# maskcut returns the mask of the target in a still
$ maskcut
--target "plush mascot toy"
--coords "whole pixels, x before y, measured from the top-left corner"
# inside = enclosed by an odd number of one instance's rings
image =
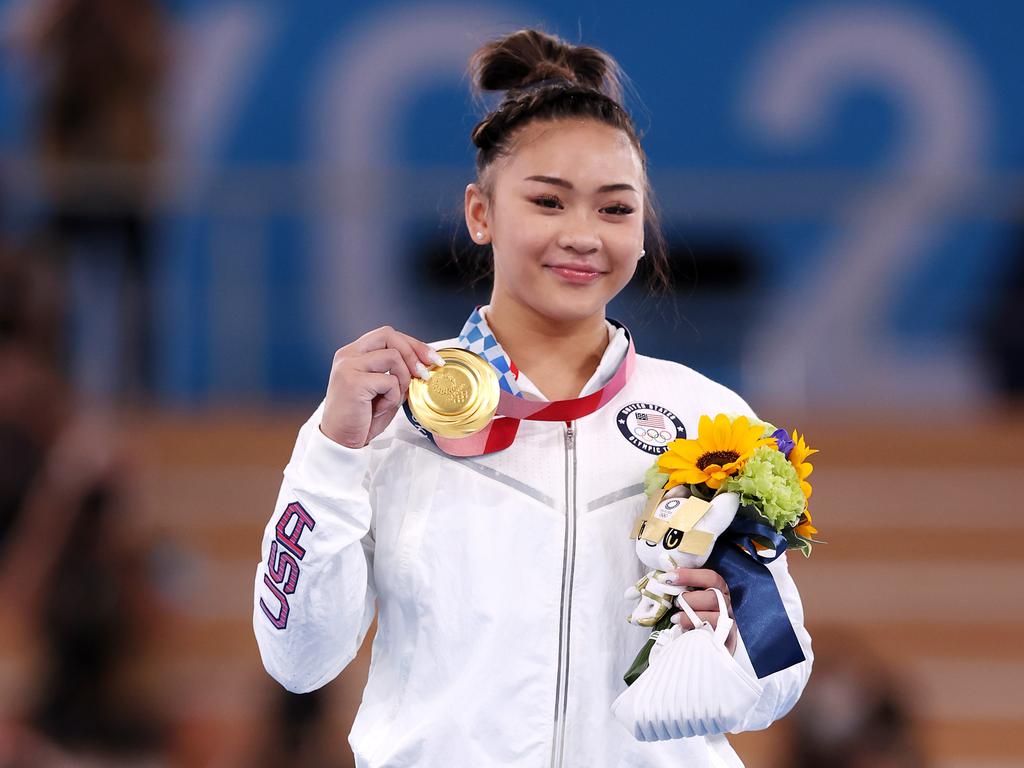
[[[657,577],[677,567],[698,568],[704,565],[717,539],[730,525],[739,507],[739,496],[734,493],[722,493],[708,503],[692,495],[685,486],[679,485],[666,492],[652,496],[632,535],[636,542],[636,552],[639,560],[652,569],[639,581],[627,589],[625,598],[639,600],[628,618],[629,622],[645,627],[655,627],[672,606],[673,601],[685,588],[663,584]]]

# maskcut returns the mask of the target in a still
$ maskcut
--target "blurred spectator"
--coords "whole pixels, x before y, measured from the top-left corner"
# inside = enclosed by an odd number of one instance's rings
[[[49,328],[55,308],[32,260],[16,261],[0,254],[0,403],[0,597],[5,607],[4,621],[20,623],[39,656],[40,672],[27,701],[22,724],[0,725],[0,766],[150,765],[161,744],[163,728],[127,673],[153,613],[138,546],[126,521],[125,469],[111,436],[98,419],[80,415],[53,362]]]
[[[59,330],[52,318],[58,317],[57,294],[52,280],[47,281],[41,269],[31,271],[24,267],[25,260],[0,252],[0,563],[4,560],[16,518],[24,504],[26,495],[43,462],[43,446],[53,441],[66,417],[64,409],[67,398],[52,365],[59,346]]]
[[[43,78],[37,113],[42,165],[50,200],[49,230],[65,269],[71,308],[71,370],[76,389],[85,394],[106,398],[139,393],[152,383],[148,292],[153,175],[161,139],[155,111],[164,79],[166,59],[163,21],[156,0],[51,0],[40,8],[29,45]]]
[[[919,748],[913,717],[907,698],[905,681],[899,679],[856,636],[844,631],[819,631],[815,632],[815,659],[813,673],[803,694],[787,720],[788,752],[777,765],[787,768],[924,768],[926,762]]]

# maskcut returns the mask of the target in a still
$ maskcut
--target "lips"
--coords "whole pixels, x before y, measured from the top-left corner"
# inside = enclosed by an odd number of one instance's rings
[[[565,281],[577,284],[586,284],[591,283],[597,280],[606,273],[590,265],[574,263],[564,263],[566,264],[546,265],[546,268],[550,270],[559,277]]]

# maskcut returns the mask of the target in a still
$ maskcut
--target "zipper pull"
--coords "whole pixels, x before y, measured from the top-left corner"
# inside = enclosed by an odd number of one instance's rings
[[[566,422],[567,427],[566,432],[566,443],[567,447],[571,449],[574,448],[575,440],[575,431],[574,427],[571,422]]]

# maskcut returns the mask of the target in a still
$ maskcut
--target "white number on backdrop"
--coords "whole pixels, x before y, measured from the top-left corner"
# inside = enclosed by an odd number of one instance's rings
[[[416,314],[402,304],[397,277],[408,265],[399,252],[399,231],[407,212],[394,194],[400,140],[396,132],[410,103],[431,83],[462,80],[468,57],[480,42],[506,28],[515,15],[491,5],[431,5],[388,10],[346,31],[344,42],[332,48],[318,83],[311,90],[312,163],[320,174],[316,195],[313,253],[318,261],[314,292],[323,349],[332,351],[342,340],[384,323],[408,329]]]
[[[881,178],[837,210],[837,227],[823,247],[807,264],[808,281],[790,281],[769,304],[773,314],[753,336],[743,375],[752,391],[765,399],[797,406],[813,400],[876,403],[924,398],[953,402],[981,394],[982,386],[967,351],[948,346],[927,354],[899,347],[885,334],[885,316],[901,283],[944,233],[943,208],[968,191],[964,183],[983,161],[990,110],[982,77],[958,42],[923,12],[874,6],[818,9],[784,27],[757,57],[740,102],[744,117],[759,136],[780,145],[795,146],[823,133],[828,112],[851,84],[868,83],[888,93],[901,114],[904,133]]]
[[[207,180],[194,175],[200,167],[210,169],[215,166],[214,156],[227,130],[237,127],[240,108],[248,98],[256,74],[264,62],[274,21],[266,9],[246,2],[223,4],[197,12],[182,22],[174,37],[175,54],[172,58],[176,68],[172,71],[170,94],[165,106],[164,123],[167,127],[170,147],[168,163],[173,172],[185,168],[185,175],[173,179],[176,194],[198,189],[197,183]]]

